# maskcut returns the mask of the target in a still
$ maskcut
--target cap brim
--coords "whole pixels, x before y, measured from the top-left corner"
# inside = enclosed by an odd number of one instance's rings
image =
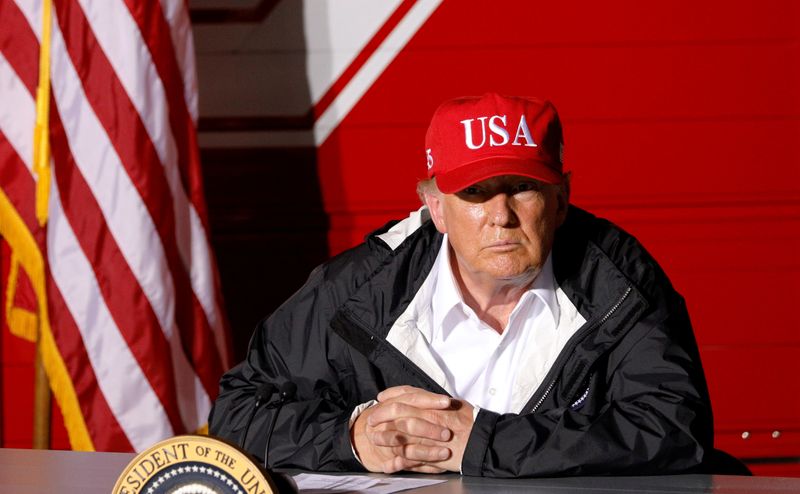
[[[531,178],[550,184],[560,184],[563,178],[562,174],[554,170],[544,162],[514,157],[507,158],[494,156],[494,157],[478,160],[460,166],[454,170],[436,175],[436,183],[440,191],[447,194],[458,192],[474,184],[493,177],[505,175],[513,175]]]

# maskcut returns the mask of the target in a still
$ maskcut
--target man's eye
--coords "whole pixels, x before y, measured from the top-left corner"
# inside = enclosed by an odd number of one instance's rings
[[[524,192],[531,191],[537,191],[541,189],[538,183],[534,182],[521,182],[516,184],[514,188],[514,193]]]
[[[462,193],[466,195],[477,195],[481,193],[481,191],[478,187],[472,186],[471,186],[464,189],[463,189]]]

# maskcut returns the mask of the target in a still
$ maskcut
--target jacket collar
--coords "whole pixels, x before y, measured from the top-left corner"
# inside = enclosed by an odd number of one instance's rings
[[[424,223],[430,219],[430,214],[427,206],[423,206],[417,210],[410,213],[408,217],[396,223],[387,230],[382,233],[377,234],[374,236],[384,242],[391,250],[395,250],[408,238],[421,227]]]
[[[564,367],[563,373],[568,379],[560,385],[562,398],[569,399],[588,378],[593,362],[616,344],[638,320],[649,305],[646,297],[639,289],[638,282],[629,278],[611,256],[624,257],[612,253],[623,239],[618,229],[610,227],[608,222],[596,218],[586,211],[571,206],[566,222],[557,230],[553,251],[555,280],[586,321],[564,353],[569,353],[563,360],[560,356],[553,368]],[[628,264],[636,264],[642,259],[625,259]]]
[[[379,366],[386,365],[395,370],[405,368],[405,380],[438,392],[445,391],[435,369],[438,365],[426,366],[424,358],[409,360],[407,352],[414,346],[414,341],[385,341],[394,323],[402,323],[401,317],[420,291],[433,266],[443,239],[430,221],[421,222],[423,213],[418,217],[411,216],[404,225],[397,224],[375,237],[391,249],[381,265],[338,310],[333,323],[335,331]],[[557,232],[553,253],[554,278],[565,298],[573,307],[575,316],[586,321],[554,364],[551,374],[563,371],[570,378],[561,388],[564,395],[568,395],[585,381],[593,361],[616,343],[635,322],[647,306],[646,299],[600,247],[593,237],[598,221],[584,221],[592,215],[572,207],[567,220]],[[406,290],[394,290],[401,285]],[[409,375],[418,378],[409,381]],[[538,393],[530,401],[536,401]],[[422,366],[413,365],[422,361]]]

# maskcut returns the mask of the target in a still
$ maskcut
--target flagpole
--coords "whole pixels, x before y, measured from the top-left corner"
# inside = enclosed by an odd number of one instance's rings
[[[34,409],[33,440],[32,445],[33,449],[50,449],[50,444],[51,399],[51,394],[47,376],[43,364],[39,345],[37,345],[35,367]]]
[[[39,74],[36,102],[36,123],[34,131],[34,146],[33,167],[37,177],[36,186],[35,211],[39,226],[44,227],[47,221],[48,211],[48,200],[50,185],[49,109],[50,97],[50,49],[52,14],[51,0],[42,0],[42,37],[40,45]],[[37,342],[35,370],[33,443],[33,449],[50,449],[51,395],[48,378],[45,371],[41,353],[41,344]]]

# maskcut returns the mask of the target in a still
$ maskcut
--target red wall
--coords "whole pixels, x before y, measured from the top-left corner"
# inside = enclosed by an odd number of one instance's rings
[[[32,444],[34,385],[33,361],[35,356],[33,344],[12,336],[5,327],[0,337],[2,348],[2,394],[0,401],[2,408],[2,441],[0,445],[10,448],[30,448]],[[53,405],[51,420],[51,448],[56,449],[69,449],[69,442],[58,407]]]
[[[800,177],[800,3],[793,0],[617,1],[453,0],[444,2],[319,149],[205,150],[204,165],[212,229],[237,348],[240,356],[254,324],[296,288],[313,264],[322,260],[325,231],[331,254],[358,243],[365,233],[418,207],[413,185],[424,172],[423,137],[430,115],[442,99],[491,91],[547,97],[558,106],[565,129],[565,163],[573,172],[573,202],[617,222],[637,236],[660,261],[689,305],[712,393],[718,446],[752,462],[754,472],[773,475],[800,475],[800,331],[792,316],[800,295]],[[31,351],[3,334],[3,430],[5,446],[25,446],[28,438]],[[64,447],[63,433],[56,432],[56,446]]]
[[[791,319],[800,295],[800,163],[800,1],[662,1],[563,2],[473,1],[445,2],[321,148],[319,165],[325,207],[331,216],[330,246],[335,252],[358,241],[368,230],[416,205],[413,184],[424,172],[423,137],[428,118],[442,99],[490,90],[547,97],[557,105],[565,126],[565,164],[573,173],[573,203],[614,220],[636,235],[659,260],[688,302],[711,388],[719,446],[741,457],[793,462],[783,466],[752,465],[754,472],[800,475],[800,368],[800,327]]]

